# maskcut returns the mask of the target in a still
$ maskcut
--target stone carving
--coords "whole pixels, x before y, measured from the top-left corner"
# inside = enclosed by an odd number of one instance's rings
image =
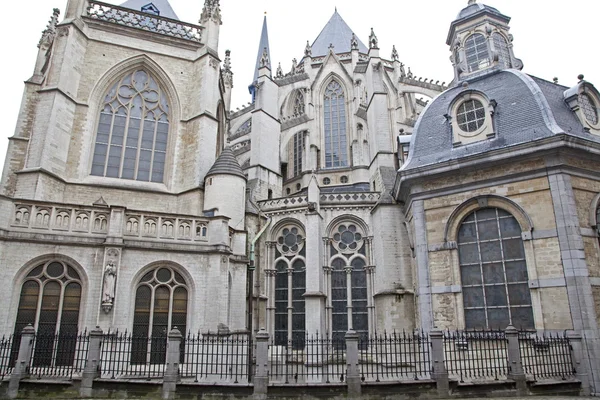
[[[371,28],[371,32],[369,37],[369,41],[370,49],[378,49],[378,41],[377,37],[374,32],[373,28]]]
[[[310,44],[308,40],[305,49],[304,55],[307,57],[311,57],[312,55],[312,46],[311,48]]]
[[[276,72],[276,78],[280,79],[284,77],[281,65],[281,63],[279,63]]]
[[[220,6],[220,0],[206,0],[203,9],[201,16],[200,22],[205,23],[210,20],[212,20],[221,26],[222,22]]]
[[[351,45],[351,50],[358,50],[359,48],[358,40],[357,39],[355,34],[353,33],[352,32]]]
[[[392,52],[391,57],[393,61],[398,61],[399,59],[399,55],[397,50],[395,46],[394,44]]]
[[[266,47],[265,47],[262,54],[259,65],[260,68],[270,68],[270,63],[268,51]]]
[[[229,87],[233,87],[233,73],[231,67],[231,52],[230,50],[226,50],[225,54],[225,58],[223,62],[223,66],[222,71],[225,84],[229,86]]]
[[[114,302],[115,292],[116,276],[117,268],[115,262],[110,259],[104,269],[103,283],[102,300],[102,307],[104,311],[108,313],[112,308]]]
[[[38,44],[38,48],[44,47],[45,49],[49,48],[52,44],[54,40],[56,33],[56,27],[58,22],[58,18],[60,14],[60,11],[57,7],[53,9],[53,14],[50,19],[46,28],[42,33],[42,36]]]

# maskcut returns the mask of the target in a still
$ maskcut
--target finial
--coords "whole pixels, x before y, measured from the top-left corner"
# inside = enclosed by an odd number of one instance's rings
[[[47,25],[46,29],[42,32],[42,36],[38,44],[38,49],[44,44],[48,44],[48,48],[52,43],[54,39],[56,32],[56,27],[58,23],[58,19],[61,11],[57,8],[53,8],[53,13]]]
[[[399,55],[397,50],[395,46],[396,45],[393,45],[392,56],[392,60],[394,61],[398,61],[399,59]]]
[[[305,51],[304,53],[306,57],[311,57],[312,55],[312,48],[309,41],[307,39],[307,45],[306,43]]]
[[[584,76],[583,74],[579,74],[577,78],[578,78],[580,82],[584,80]]]
[[[211,20],[215,22],[220,25],[222,23],[220,5],[220,0],[205,0],[201,17],[199,23],[205,23]]]
[[[553,83],[556,84],[558,84],[559,79],[557,78],[559,77],[554,77],[553,79]]]
[[[469,0],[468,3],[468,5],[471,5],[476,3],[478,1],[476,0]]]
[[[370,48],[373,49],[378,49],[378,40],[374,32],[373,28],[371,28],[371,30],[369,40]]]
[[[359,48],[358,40],[357,39],[355,34],[353,33],[352,32],[351,43],[351,50],[358,50]]]
[[[337,6],[335,6],[335,13],[337,13]]]

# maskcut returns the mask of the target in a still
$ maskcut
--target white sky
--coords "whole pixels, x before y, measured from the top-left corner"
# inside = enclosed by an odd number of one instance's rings
[[[445,43],[450,24],[462,8],[466,7],[468,0],[368,0],[306,0],[302,1],[280,0],[220,0],[223,20],[219,52],[223,59],[225,49],[230,49],[234,76],[232,109],[251,101],[246,87],[252,81],[264,11],[267,15],[273,69],[281,62],[284,73],[290,71],[292,58],[302,58],[307,39],[312,43],[333,13],[336,5],[340,14],[361,40],[367,44],[371,26],[378,37],[381,57],[390,58],[392,45],[396,45],[401,60],[417,76],[449,82],[453,76],[449,50]],[[584,73],[586,79],[600,88],[600,53],[597,46],[597,26],[600,13],[600,0],[549,1],[545,0],[488,0],[484,2],[511,17],[511,32],[514,36],[515,55],[523,60],[525,72],[549,80],[557,76],[561,84],[571,86],[577,83],[577,74]],[[5,93],[1,98],[4,120],[0,134],[0,165],[3,165],[7,142],[6,138],[13,134],[23,89],[23,81],[31,77],[37,52],[37,43],[54,7],[61,9],[61,19],[68,0],[23,0],[2,2],[4,21],[0,26],[0,34],[5,61],[0,64],[0,76]],[[182,20],[195,23],[199,20],[204,0],[170,0],[172,7]],[[117,5],[125,0],[106,0]]]

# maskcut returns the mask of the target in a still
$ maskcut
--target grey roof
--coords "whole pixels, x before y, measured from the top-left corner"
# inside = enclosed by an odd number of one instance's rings
[[[564,93],[567,88],[523,73],[510,68],[468,83],[468,87],[456,86],[442,93],[425,108],[415,126],[411,141],[409,158],[402,171],[452,160],[459,160],[464,157],[508,147],[549,137],[560,134],[566,134],[600,142],[600,138],[585,131],[582,124],[564,101]],[[450,121],[444,115],[451,114],[450,107],[452,101],[466,91],[477,91],[483,93],[489,99],[497,102],[494,118],[495,137],[470,144],[454,147]]]
[[[230,147],[224,149],[213,165],[209,171],[206,175],[206,177],[217,175],[223,175],[221,174],[239,176],[245,179],[247,179],[239,163]]]
[[[345,53],[351,51],[351,42],[353,31],[342,18],[336,9],[333,15],[323,29],[311,46],[312,52],[312,57],[324,56],[328,54],[330,45],[333,45],[336,53]],[[363,53],[368,53],[368,48],[359,40],[357,35],[357,39],[359,44],[359,51]]]
[[[168,0],[128,0],[123,3],[119,6],[129,8],[134,10],[141,11],[141,8],[147,5],[152,4],[160,11],[160,16],[169,18],[179,20],[179,18],[175,13]]]
[[[487,11],[491,12],[495,14],[502,15],[496,8],[492,7],[479,3],[474,3],[469,5],[460,11],[455,20],[457,20],[469,17],[475,14],[483,11]]]
[[[271,58],[269,42],[268,36],[267,21],[266,15],[265,15],[262,28],[260,40],[258,50],[255,69],[253,82],[257,82],[260,65],[260,62],[262,58],[265,48],[267,51],[268,58],[270,64]]]

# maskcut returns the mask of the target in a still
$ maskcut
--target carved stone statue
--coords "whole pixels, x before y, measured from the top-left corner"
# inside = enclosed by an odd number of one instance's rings
[[[113,304],[114,299],[115,295],[115,291],[116,275],[117,269],[114,261],[110,260],[107,264],[104,270],[103,283],[102,301],[103,305]]]

